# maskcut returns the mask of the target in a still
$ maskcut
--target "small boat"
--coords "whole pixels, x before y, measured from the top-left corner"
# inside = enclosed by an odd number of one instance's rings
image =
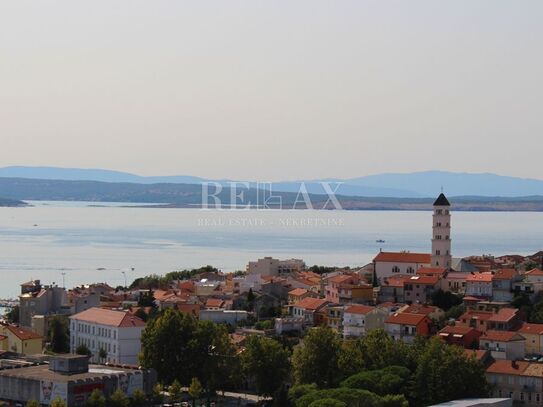
[[[36,227],[39,225],[37,224],[32,225],[35,227]]]
[[[107,269],[103,267],[99,267],[98,269],[97,267],[97,271],[103,271]]]
[[[375,241],[377,242],[375,243],[385,243],[385,240],[379,239]]]

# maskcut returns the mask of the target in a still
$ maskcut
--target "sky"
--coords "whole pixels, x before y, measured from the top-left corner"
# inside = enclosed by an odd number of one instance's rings
[[[349,178],[377,173],[434,170],[484,172],[543,179],[540,156],[543,128],[543,2],[536,0],[363,1],[300,1],[65,0],[0,0],[0,165],[40,165],[114,169],[146,175],[187,175],[267,181],[332,177]]]

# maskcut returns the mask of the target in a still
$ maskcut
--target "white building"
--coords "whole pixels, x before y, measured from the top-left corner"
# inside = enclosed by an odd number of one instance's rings
[[[432,267],[441,267],[450,268],[452,265],[451,242],[450,233],[451,235],[451,224],[450,203],[442,192],[433,204],[434,209],[433,218],[432,249],[432,257],[431,261]]]
[[[467,276],[466,281],[466,296],[483,297],[492,297],[493,289],[493,274],[490,272],[483,272],[481,273],[471,273]]]
[[[78,346],[84,345],[92,352],[91,361],[95,363],[113,363],[133,365],[138,365],[138,358],[141,348],[141,335],[146,323],[139,318],[127,312],[98,308],[92,308],[70,317],[70,348],[72,353],[76,352]],[[106,354],[105,358],[100,358],[100,353]]]
[[[382,282],[384,278],[393,276],[404,275],[415,275],[420,268],[425,268],[430,267],[431,261],[431,255],[426,253],[396,252],[385,252],[381,251],[373,260],[374,264],[375,272],[378,281]]]
[[[299,259],[278,260],[271,257],[265,257],[254,262],[249,262],[247,266],[247,272],[250,274],[254,273],[266,276],[277,276],[283,274],[288,274],[294,272],[299,272],[305,270],[306,266],[304,261]]]
[[[383,329],[385,321],[389,315],[386,309],[362,305],[353,305],[346,308],[343,315],[343,334],[345,338],[366,336],[365,335],[370,331],[374,329]]]

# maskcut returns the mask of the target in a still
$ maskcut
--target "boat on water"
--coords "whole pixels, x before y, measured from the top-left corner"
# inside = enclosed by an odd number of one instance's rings
[[[375,241],[377,242],[375,243],[385,243],[385,240],[379,239]]]

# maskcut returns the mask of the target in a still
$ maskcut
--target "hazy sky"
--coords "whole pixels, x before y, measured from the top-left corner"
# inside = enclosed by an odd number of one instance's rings
[[[0,0],[0,165],[45,165],[108,168],[148,175],[185,174],[263,180],[330,177],[352,177],[381,172],[403,172],[432,169],[488,172],[542,179],[543,110],[543,0],[360,1],[233,1],[130,0],[54,1]]]

